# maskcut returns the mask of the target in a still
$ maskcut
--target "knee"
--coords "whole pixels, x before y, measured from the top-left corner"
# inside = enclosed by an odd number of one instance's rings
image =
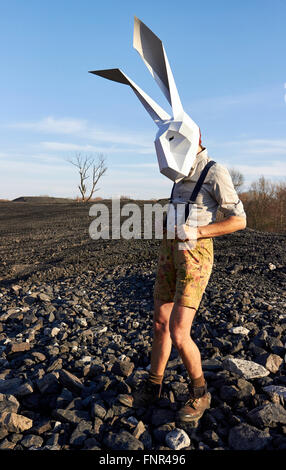
[[[185,331],[181,329],[177,328],[175,328],[170,331],[170,333],[172,342],[175,348],[179,351],[183,349],[186,342],[187,341],[191,339],[190,334],[187,335]]]
[[[169,327],[169,323],[164,321],[160,321],[158,320],[154,322],[153,330],[156,337],[157,338],[161,338],[167,335],[169,336],[170,334]]]

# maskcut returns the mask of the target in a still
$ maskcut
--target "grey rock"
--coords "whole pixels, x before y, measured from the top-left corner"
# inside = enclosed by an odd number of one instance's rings
[[[262,427],[275,427],[279,424],[286,424],[286,410],[279,404],[275,404],[271,403],[266,405],[257,407],[252,410],[248,413],[248,417],[255,426]]]
[[[9,345],[7,347],[7,354],[10,355],[16,353],[28,351],[30,350],[31,346],[28,342],[20,342],[18,343],[9,343]]]
[[[38,299],[44,302],[51,302],[51,300],[50,296],[46,295],[48,294],[43,293],[39,293],[38,295]]]
[[[233,400],[237,399],[238,389],[238,388],[233,385],[225,385],[220,388],[220,397],[225,401],[228,403],[233,401]]]
[[[231,429],[229,435],[228,439],[228,443],[231,449],[238,450],[261,450],[265,448],[271,439],[269,431],[262,431],[248,424],[244,423]]]
[[[97,403],[95,403],[92,405],[91,412],[92,416],[94,417],[96,416],[102,419],[105,417],[106,413],[106,412],[105,408]]]
[[[44,394],[51,393],[49,394],[55,393],[55,394],[59,392],[60,390],[60,385],[58,379],[58,374],[53,372],[45,374],[43,378],[37,381],[37,385],[41,393]]]
[[[20,404],[16,398],[12,395],[8,394],[1,394],[0,392],[0,413],[4,411],[8,412],[12,412],[17,413],[18,410],[20,406]]]
[[[63,369],[62,368],[59,372],[59,380],[62,385],[71,391],[80,394],[83,389],[83,385],[80,379],[73,374]]]
[[[152,448],[152,437],[150,433],[146,430],[140,435],[140,440],[143,444],[144,445],[144,449],[151,450]]]
[[[185,448],[189,446],[191,443],[190,439],[187,433],[182,429],[175,428],[167,434],[165,439],[167,446],[174,450],[180,450]]]
[[[175,428],[175,424],[173,423],[169,423],[171,424],[164,424],[153,430],[153,434],[157,442],[158,442],[161,444],[165,444],[167,434]]]
[[[188,387],[187,383],[177,382],[171,382],[171,388],[174,394],[177,401],[182,402],[186,401],[190,393]]]
[[[103,442],[108,449],[115,450],[144,450],[144,446],[142,442],[134,437],[133,435],[126,431],[121,431],[118,433],[110,432],[104,437]]]
[[[286,388],[285,386],[273,385],[269,385],[264,387],[263,386],[263,390],[270,393],[276,393],[280,396],[282,396],[286,401]]]
[[[0,426],[4,427],[5,428],[10,432],[14,432],[19,433],[26,430],[30,429],[33,425],[33,421],[29,418],[25,416],[12,412],[1,412],[0,415]]]
[[[140,437],[146,430],[144,423],[141,421],[139,421],[134,430],[132,433],[132,434],[135,438],[140,439]]]
[[[92,435],[92,423],[90,422],[81,421],[73,432],[70,439],[70,444],[76,447],[82,447],[82,444],[83,446],[85,440]]]
[[[38,435],[31,434],[27,434],[21,441],[21,445],[26,448],[34,447],[35,448],[40,448],[44,442],[42,438]]]
[[[9,431],[5,428],[7,427],[3,427],[0,423],[0,440],[4,439],[9,433]]]
[[[127,377],[131,375],[133,371],[134,367],[134,363],[130,361],[116,361],[113,365],[111,371],[113,374],[125,377]]]
[[[16,444],[17,443],[14,443],[8,440],[9,439],[4,439],[0,444],[0,450],[13,450],[15,448]]]
[[[202,367],[204,371],[215,371],[222,370],[222,362],[216,359],[208,359],[202,361]]]
[[[232,358],[228,358],[223,361],[223,365],[225,369],[240,375],[246,379],[250,379],[262,377],[269,375],[270,372],[261,365],[255,362],[247,360],[241,359]]]
[[[13,378],[11,379],[6,379],[4,380],[0,379],[0,393],[4,394],[8,394],[15,395],[17,394],[18,387],[23,383],[23,380],[19,378]]]
[[[85,411],[77,410],[73,410],[57,409],[52,412],[52,416],[61,422],[65,423],[65,422],[74,424],[78,424],[81,420],[89,420],[89,413]]]
[[[236,326],[238,327],[234,327],[230,328],[230,332],[237,335],[239,334],[245,336],[243,335],[248,335],[250,331],[249,329],[248,331],[248,329],[241,326]]]
[[[175,414],[174,411],[166,409],[154,409],[151,420],[152,420],[152,424],[157,427],[161,425],[174,422],[175,418]]]
[[[84,449],[89,450],[101,450],[100,444],[98,442],[95,438],[87,438],[84,442]]]

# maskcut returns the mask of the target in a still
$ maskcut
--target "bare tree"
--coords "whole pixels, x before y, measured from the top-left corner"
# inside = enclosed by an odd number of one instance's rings
[[[94,155],[83,155],[80,153],[76,153],[73,158],[68,161],[78,168],[79,173],[80,177],[80,182],[78,186],[81,194],[82,202],[87,202],[91,199],[93,195],[100,188],[95,188],[100,178],[103,176],[107,169],[105,165],[105,159],[102,153],[99,155],[97,161],[96,160]],[[88,188],[87,187],[86,182],[90,177],[91,176],[92,180],[89,191],[89,195],[87,195]]]
[[[245,180],[243,174],[239,172],[240,171],[235,169],[235,168],[230,168],[229,171],[230,174],[233,182],[234,187],[236,190],[236,191],[240,190],[243,185]]]

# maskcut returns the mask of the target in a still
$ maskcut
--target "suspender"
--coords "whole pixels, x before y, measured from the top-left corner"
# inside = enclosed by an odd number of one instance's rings
[[[209,170],[216,162],[212,160],[206,164],[201,173],[199,179],[198,179],[190,197],[190,200],[187,202],[194,203],[200,190],[203,184]],[[189,215],[190,209],[190,205],[191,204],[187,203],[185,209],[185,221],[186,221]],[[175,182],[172,188],[171,195],[169,200],[172,202],[173,195],[176,183]]]
[[[195,186],[191,195],[190,200],[189,202],[194,203],[206,177],[209,170],[216,162],[212,160],[207,163],[202,171],[198,180]],[[190,204],[186,204],[185,211],[185,221],[186,221],[189,215],[190,209]]]

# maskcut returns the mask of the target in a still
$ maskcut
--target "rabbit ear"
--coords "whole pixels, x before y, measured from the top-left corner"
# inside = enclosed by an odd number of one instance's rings
[[[169,102],[172,107],[174,116],[175,117],[181,113],[183,109],[168,60],[164,47],[161,40],[142,22],[135,16],[134,26],[133,46],[138,52]]]
[[[119,69],[106,69],[104,70],[90,71],[89,73],[95,74],[113,81],[128,85],[130,86],[152,118],[159,127],[163,124],[164,121],[171,119],[170,115],[166,112],[149,96],[126,75]]]

